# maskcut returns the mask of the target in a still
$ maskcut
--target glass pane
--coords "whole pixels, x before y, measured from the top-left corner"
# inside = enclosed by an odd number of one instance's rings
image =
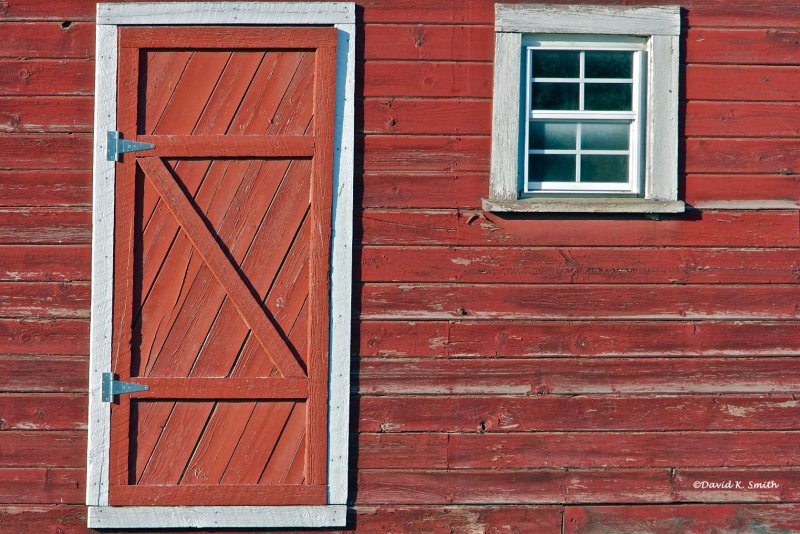
[[[610,123],[584,122],[582,125],[581,148],[588,150],[629,150],[629,136],[630,128],[629,123]]]
[[[529,181],[540,182],[575,182],[575,155],[532,154],[529,160]]]
[[[612,155],[583,155],[581,161],[581,182],[601,182],[624,183],[628,181],[628,156]]]
[[[539,50],[532,53],[532,73],[533,77],[579,78],[579,51],[565,51]]]
[[[585,84],[584,105],[584,110],[609,111],[632,111],[632,84],[624,83],[588,83]]]
[[[534,110],[577,110],[579,105],[579,84],[575,83],[533,83],[532,106]]]
[[[530,149],[563,149],[576,150],[576,123],[562,122],[553,122],[535,121],[531,123],[530,132]]]
[[[633,52],[606,51],[585,51],[585,77],[590,78],[632,78],[633,68]]]

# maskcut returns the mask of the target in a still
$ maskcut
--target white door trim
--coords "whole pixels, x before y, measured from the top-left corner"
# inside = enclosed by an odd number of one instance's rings
[[[352,281],[355,48],[355,7],[348,2],[296,3],[226,3],[187,2],[179,3],[97,4],[93,199],[92,282],[86,503],[89,507],[88,524],[89,528],[208,527],[316,527],[345,525],[346,517],[350,381],[350,346]],[[102,373],[110,372],[113,299],[114,225],[114,162],[106,161],[106,132],[116,130],[117,41],[118,25],[166,25],[242,24],[287,25],[332,25],[338,30],[332,224],[328,444],[328,505],[315,506],[199,507],[108,507],[109,478],[110,406],[101,401]]]

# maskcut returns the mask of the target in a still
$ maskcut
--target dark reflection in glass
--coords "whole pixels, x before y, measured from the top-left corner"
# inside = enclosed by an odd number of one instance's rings
[[[575,83],[534,83],[532,91],[532,106],[534,110],[578,110],[579,106],[579,84]]]
[[[630,128],[629,123],[617,122],[618,123],[610,122],[605,123],[601,122],[584,122],[582,125],[581,148],[587,150],[627,150],[629,147],[629,136]]]
[[[584,87],[584,109],[595,111],[630,111],[632,108],[632,85],[627,83],[587,83]]]
[[[532,154],[529,158],[529,172],[530,180],[536,182],[575,182],[575,155]]]
[[[583,155],[581,161],[581,182],[600,182],[623,183],[628,182],[628,157],[619,155]]]
[[[576,149],[576,123],[562,122],[535,121],[531,123],[530,136],[530,149],[567,149],[572,150]]]
[[[579,51],[565,51],[541,50],[532,52],[532,63],[533,77],[579,78],[579,63]]]
[[[608,51],[585,51],[585,78],[632,78],[633,68],[633,52]]]

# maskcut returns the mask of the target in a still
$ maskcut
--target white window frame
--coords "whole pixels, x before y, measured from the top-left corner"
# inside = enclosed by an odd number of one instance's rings
[[[642,91],[646,90],[643,77],[645,69],[643,62],[645,56],[644,41],[631,39],[587,36],[525,36],[522,41],[526,73],[523,77],[527,117],[525,124],[524,143],[521,148],[527,156],[534,154],[564,154],[575,155],[576,182],[536,182],[532,180],[528,157],[523,157],[523,194],[529,195],[538,194],[544,195],[566,193],[604,194],[624,193],[636,195],[643,189],[641,181],[640,153],[644,139],[641,124],[644,112]],[[626,83],[631,85],[631,111],[549,111],[532,109],[532,86],[533,82],[579,83],[579,108],[583,107],[583,88],[586,83]],[[576,141],[578,145],[574,150],[530,149],[530,133],[531,123],[538,120],[577,121]],[[627,79],[612,79],[586,78],[583,73],[584,52],[598,50],[632,52],[632,77]],[[580,148],[582,121],[601,123],[629,121],[629,140],[627,150],[588,150]],[[628,181],[623,183],[580,182],[581,154],[625,155],[628,159]],[[580,52],[581,72],[577,78],[543,78],[534,75],[532,65],[532,54],[538,50],[575,50]]]
[[[540,212],[679,213],[685,210],[685,204],[678,199],[678,120],[680,8],[670,6],[647,7],[523,5],[496,4],[495,49],[491,169],[489,197],[482,200],[485,211]],[[528,126],[533,115],[530,111],[527,48],[532,43],[587,49],[602,47],[599,41],[592,43],[593,37],[610,43],[641,42],[641,60],[642,92],[634,95],[639,102],[638,132],[632,132],[629,163],[632,173],[624,190],[586,186],[573,188],[553,186],[552,190],[529,190],[527,182]],[[569,113],[555,112],[562,119]]]
[[[287,3],[225,2],[184,2],[180,3],[121,3],[97,5],[94,140],[92,272],[87,479],[88,528],[226,528],[301,527],[305,528],[345,526],[347,513],[351,310],[352,277],[355,48],[355,8],[352,2]],[[130,25],[324,25],[338,29],[332,211],[331,284],[328,431],[328,481],[327,504],[302,506],[108,506],[109,483],[108,460],[110,422],[110,405],[101,401],[102,373],[110,371],[113,287],[114,215],[114,162],[106,161],[106,132],[116,130],[117,38],[119,26]]]

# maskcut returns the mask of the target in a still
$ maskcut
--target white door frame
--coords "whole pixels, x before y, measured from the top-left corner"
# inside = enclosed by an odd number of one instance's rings
[[[312,527],[345,526],[346,520],[348,443],[349,427],[351,300],[352,286],[352,244],[355,47],[355,7],[349,2],[291,3],[235,3],[188,2],[184,3],[121,3],[97,4],[94,140],[92,266],[87,484],[88,528]],[[110,372],[113,299],[115,164],[106,160],[106,132],[116,130],[117,101],[117,38],[119,25],[152,25],[330,25],[338,30],[332,222],[328,445],[328,496],[326,505],[292,506],[129,506],[108,506],[109,480],[110,405],[101,401],[102,373]]]

